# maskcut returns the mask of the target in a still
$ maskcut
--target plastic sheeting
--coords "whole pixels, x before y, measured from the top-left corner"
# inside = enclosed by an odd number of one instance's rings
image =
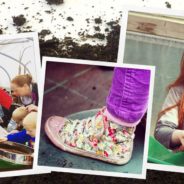
[[[35,82],[36,82],[37,77],[35,65],[35,61],[34,44],[33,39],[28,37],[29,38],[9,39],[0,40],[0,86],[4,88],[9,89],[10,85],[10,80],[17,75],[22,74],[28,73],[31,74]]]

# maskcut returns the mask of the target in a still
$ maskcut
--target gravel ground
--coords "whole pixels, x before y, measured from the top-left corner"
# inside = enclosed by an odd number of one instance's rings
[[[153,171],[148,171],[146,180],[138,180],[134,179],[118,178],[108,177],[96,176],[82,175],[78,174],[58,173],[45,174],[41,175],[35,175],[33,178],[32,176],[16,177],[10,178],[0,179],[0,184],[11,184],[9,183],[16,184],[22,184],[27,183],[25,184],[30,184],[34,183],[35,184],[39,183],[50,184],[56,184],[60,183],[65,184],[69,184],[73,183],[78,184],[84,183],[84,184],[88,183],[105,184],[114,184],[118,183],[125,184],[136,184],[160,184],[162,181],[162,184],[172,184],[170,183],[178,184],[182,184],[184,179],[184,175],[182,174],[176,173],[172,173]]]

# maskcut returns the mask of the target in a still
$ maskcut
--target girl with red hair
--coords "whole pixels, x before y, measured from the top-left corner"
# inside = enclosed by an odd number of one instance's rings
[[[181,151],[184,150],[184,53],[183,53],[180,65],[180,73],[176,80],[171,84],[168,87],[168,94],[162,107],[162,109],[158,116],[158,122],[155,131],[155,138],[162,144],[169,149],[175,150],[174,149]]]

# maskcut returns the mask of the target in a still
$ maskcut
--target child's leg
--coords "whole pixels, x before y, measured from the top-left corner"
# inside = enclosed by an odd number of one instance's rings
[[[114,73],[112,84],[106,103],[107,105],[107,110],[106,114],[110,119],[115,121],[116,123],[127,126],[136,126],[139,122],[143,116],[146,111],[147,107],[149,92],[150,75],[150,71],[149,70],[137,69],[119,68],[115,68]]]

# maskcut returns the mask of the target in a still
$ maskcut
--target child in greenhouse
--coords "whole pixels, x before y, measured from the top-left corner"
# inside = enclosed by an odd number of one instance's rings
[[[24,74],[26,75],[19,75],[12,79],[11,84],[12,95],[16,97],[18,97],[20,103],[24,106],[28,106],[33,105],[36,107],[38,104],[38,93],[37,84],[32,82],[32,76],[28,74]],[[14,118],[12,118],[9,123],[8,126],[8,131],[11,131],[16,129],[17,123]]]
[[[169,86],[169,91],[166,98],[162,108],[162,110],[159,114],[159,116],[157,124],[155,131],[155,138],[162,144],[167,148],[170,149],[174,150],[183,151],[184,149],[184,52],[183,54],[180,67],[180,73],[176,80],[171,84]]]
[[[47,121],[45,125],[45,130],[48,136],[53,143],[62,150],[81,155],[120,165],[128,162],[131,158],[133,147],[135,128],[140,122],[147,109],[150,79],[150,70],[122,68],[115,68],[112,84],[106,103],[106,107],[103,107],[95,116],[80,120],[71,120],[63,117],[55,116],[51,116]]]
[[[25,117],[28,113],[27,109],[25,109],[27,108],[23,106],[21,107],[20,107],[14,110],[14,112],[12,114],[12,120],[16,123],[13,129],[12,124],[9,123],[7,129],[8,132],[12,132],[12,131],[16,132],[18,128],[22,126],[22,122]]]
[[[37,113],[38,112],[29,112],[31,113],[27,114],[23,120],[23,130],[19,132],[13,133],[8,134],[7,137],[3,138],[0,139],[1,143],[3,141],[9,141],[16,142],[21,144],[25,144],[28,143],[28,146],[33,147],[34,147],[35,138],[36,132]]]

